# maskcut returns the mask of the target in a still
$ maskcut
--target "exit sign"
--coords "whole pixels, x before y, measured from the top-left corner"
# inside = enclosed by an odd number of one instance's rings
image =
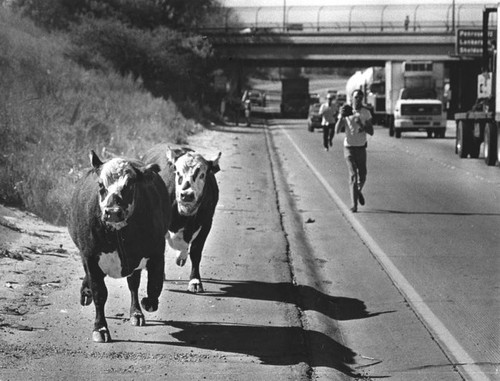
[[[482,56],[482,45],[483,33],[482,29],[457,29],[456,50],[456,54],[462,56],[478,57]],[[488,29],[488,37],[489,45],[491,45],[495,39],[496,34],[496,30],[492,29]]]

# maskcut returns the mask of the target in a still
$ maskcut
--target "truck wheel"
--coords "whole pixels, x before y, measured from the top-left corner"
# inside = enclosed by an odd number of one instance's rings
[[[394,128],[394,133],[396,138],[401,138],[401,129],[397,128],[398,129]]]
[[[441,138],[445,138],[446,134],[446,128],[442,128],[441,130],[440,128],[439,137]]]
[[[427,138],[432,138],[433,134],[433,131],[431,130],[427,130]],[[434,136],[437,137],[437,133],[435,133]]]
[[[456,127],[456,145],[455,143],[456,148],[455,150],[460,158],[466,158],[469,154],[470,148],[469,148],[473,137],[472,134],[472,129],[467,127],[469,126],[463,121],[458,121]]]
[[[484,149],[485,163],[489,166],[494,166],[497,161],[497,136],[498,134],[496,126],[491,122],[487,122],[485,126],[484,135]]]

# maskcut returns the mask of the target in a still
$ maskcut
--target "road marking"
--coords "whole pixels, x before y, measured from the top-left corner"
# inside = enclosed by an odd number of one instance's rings
[[[386,254],[375,241],[348,208],[330,185],[310,161],[299,147],[293,140],[287,131],[278,125],[280,131],[284,133],[303,160],[324,187],[329,195],[337,205],[361,238],[375,257],[382,265],[389,276],[395,285],[405,297],[427,326],[435,335],[455,360],[455,365],[459,366],[468,375],[469,379],[476,381],[488,381],[489,379],[485,373],[477,366],[472,358],[458,342],[445,326],[431,310],[409,282],[397,268]]]

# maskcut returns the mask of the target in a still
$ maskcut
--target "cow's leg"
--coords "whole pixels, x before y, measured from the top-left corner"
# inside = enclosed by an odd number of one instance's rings
[[[93,299],[92,294],[92,292],[89,285],[89,282],[87,274],[86,274],[82,282],[82,285],[80,291],[80,304],[83,306],[87,306],[91,304]]]
[[[104,280],[105,275],[98,266],[97,262],[93,256],[83,258],[84,269],[86,274],[82,284],[80,301],[82,305],[88,305],[93,300],[96,313],[92,338],[94,342],[110,342],[111,338],[105,317],[105,305],[108,296],[108,292]],[[90,290],[90,297],[89,294],[89,288]]]
[[[134,326],[145,326],[145,319],[142,311],[139,304],[138,290],[140,284],[141,270],[135,270],[127,279],[128,286],[130,293],[131,297],[130,316],[130,323]]]
[[[164,246],[159,254],[149,260],[146,266],[148,272],[148,276],[147,293],[149,295],[141,300],[141,304],[144,309],[149,312],[155,312],[158,308],[158,300],[163,288],[164,268],[164,258],[163,254]]]
[[[180,229],[179,231],[175,232],[167,232],[167,235],[166,235],[169,246],[175,251],[176,255],[176,265],[183,267],[187,260],[189,244],[184,240],[184,229]]]
[[[199,233],[196,237],[192,242],[190,246],[189,253],[191,261],[192,267],[190,276],[190,280],[188,286],[188,291],[192,293],[199,293],[204,292],[199,269],[201,260],[202,252],[205,242],[211,228],[211,223],[203,226]]]

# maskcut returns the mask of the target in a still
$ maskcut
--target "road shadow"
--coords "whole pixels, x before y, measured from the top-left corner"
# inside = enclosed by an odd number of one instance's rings
[[[288,366],[302,364],[307,364],[311,367],[328,367],[354,378],[362,376],[354,368],[356,363],[354,351],[332,339],[323,333],[304,329],[300,327],[284,327],[207,322],[163,321],[156,321],[155,323],[173,327],[179,330],[170,335],[178,341],[159,341],[121,340],[121,342],[131,342],[144,344],[163,345],[182,347],[192,347],[219,352],[239,353],[259,358],[263,365]]]
[[[335,320],[342,321],[368,318],[395,311],[386,311],[373,313],[368,311],[364,302],[360,300],[353,298],[338,296],[329,296],[319,291],[312,287],[300,285],[296,286],[290,283],[273,283],[252,281],[218,280],[203,280],[204,283],[216,284],[222,286],[219,292],[206,292],[196,295],[201,296],[213,296],[231,298],[240,298],[280,302],[297,305],[303,310],[317,311]],[[187,293],[187,291],[181,290],[170,289],[171,292]]]

